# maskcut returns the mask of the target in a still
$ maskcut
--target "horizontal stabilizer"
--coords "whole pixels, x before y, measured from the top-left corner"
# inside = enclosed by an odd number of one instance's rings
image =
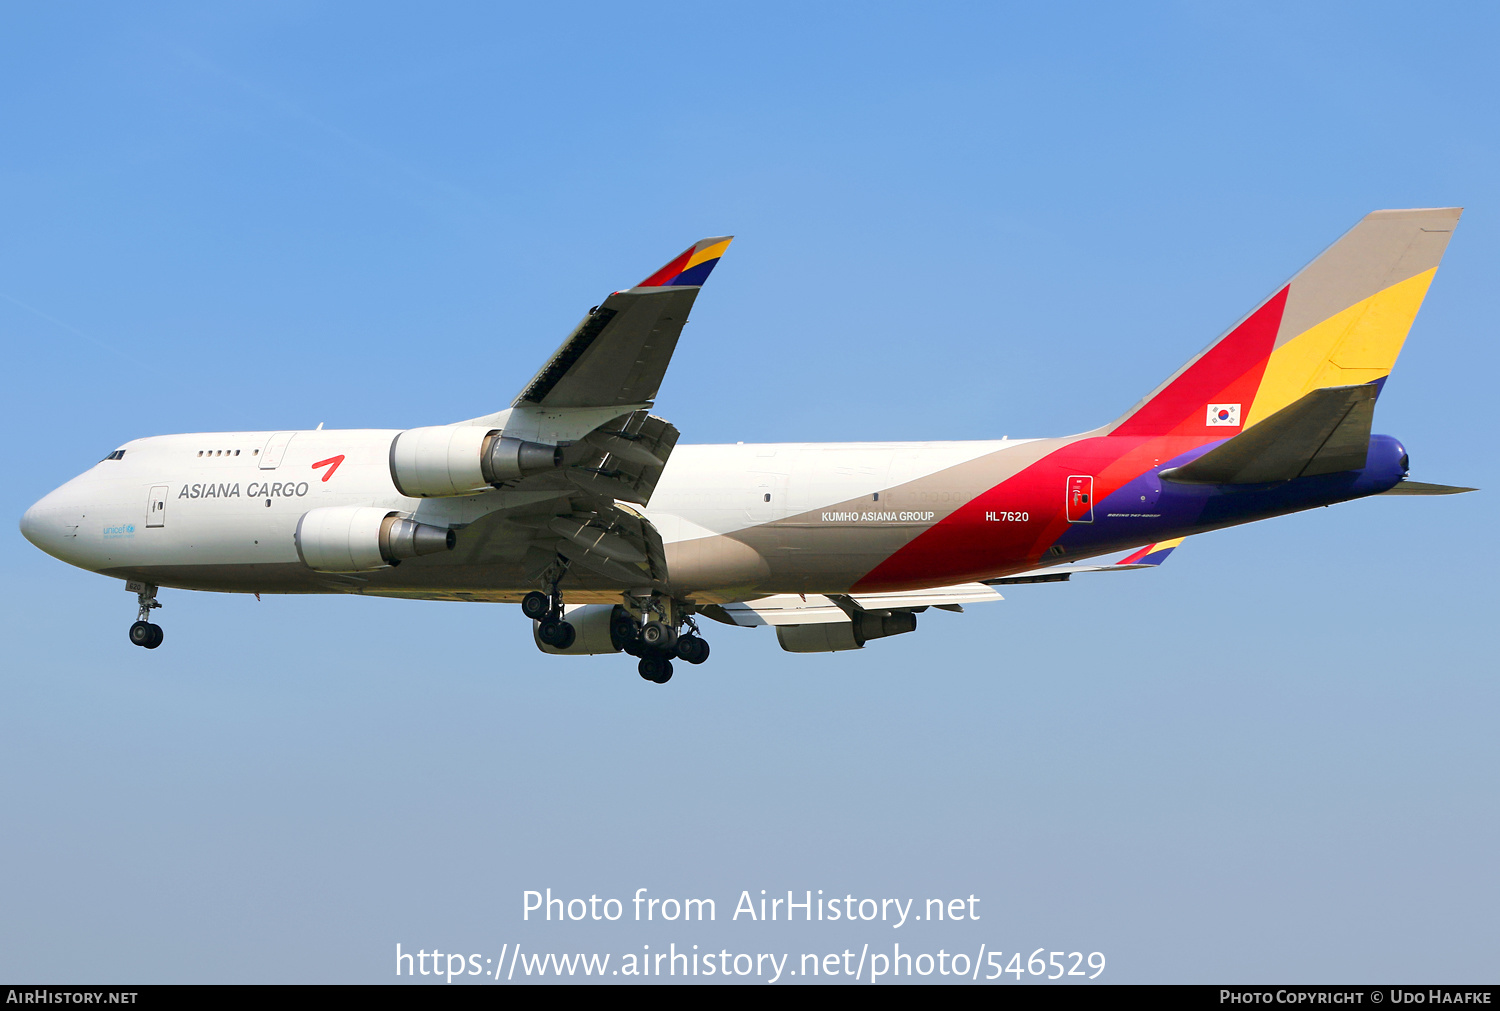
[[[1442,485],[1405,480],[1383,493],[1387,495],[1449,495],[1463,493],[1480,490],[1476,488]]]
[[[1144,546],[1113,564],[1101,565],[1061,565],[1031,570],[1010,576],[984,580],[984,584],[989,586],[1049,582],[1068,581],[1073,574],[1096,572],[1115,572],[1158,567],[1186,538],[1174,538]]]
[[[1355,386],[1328,387],[1312,391],[1259,423],[1186,465],[1162,471],[1162,479],[1181,483],[1223,485],[1271,483],[1303,477],[1361,469],[1365,467],[1378,383]]]

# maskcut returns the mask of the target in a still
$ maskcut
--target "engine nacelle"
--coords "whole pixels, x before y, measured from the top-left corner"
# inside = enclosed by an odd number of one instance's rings
[[[438,553],[455,547],[456,535],[451,530],[402,518],[398,513],[381,507],[321,507],[305,513],[298,522],[294,539],[299,556],[308,567],[320,572],[362,572],[398,564],[403,559]]]
[[[499,431],[473,426],[456,425],[412,429],[399,433],[392,442],[389,456],[391,476],[398,490],[411,497],[443,497],[473,494],[501,482],[557,468],[562,462],[561,448],[505,437]]]
[[[779,643],[785,651],[802,653],[843,651],[862,648],[868,640],[911,632],[916,628],[916,614],[908,611],[895,611],[883,616],[861,612],[852,621],[799,625],[781,625],[776,628]]]
[[[563,618],[574,627],[576,634],[573,644],[563,650],[543,643],[538,634],[541,622],[533,621],[534,642],[543,653],[565,655],[594,655],[620,652],[625,642],[616,634],[616,623],[622,618],[634,626],[634,620],[622,605],[590,604],[568,610]]]

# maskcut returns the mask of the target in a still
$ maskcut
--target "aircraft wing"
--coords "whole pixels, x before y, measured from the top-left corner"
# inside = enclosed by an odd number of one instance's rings
[[[519,394],[509,410],[467,423],[500,426],[505,437],[562,447],[563,466],[506,482],[508,507],[495,511],[523,541],[539,582],[548,582],[570,568],[628,587],[666,585],[667,573],[661,537],[650,521],[630,506],[648,503],[680,435],[674,425],[649,413],[696,295],[733,237],[723,236],[700,240],[635,287],[613,293],[591,310]]]
[[[635,287],[610,294],[600,305],[593,308],[518,395],[512,406],[549,409],[604,408],[649,405],[656,396],[687,316],[702,285],[732,240],[732,235],[702,239]]]

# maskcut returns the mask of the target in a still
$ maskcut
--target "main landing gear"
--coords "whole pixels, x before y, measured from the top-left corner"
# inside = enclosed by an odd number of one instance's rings
[[[638,672],[643,679],[658,684],[666,684],[673,675],[672,659],[679,659],[695,665],[706,662],[710,651],[708,643],[699,635],[696,622],[690,614],[685,614],[677,601],[654,598],[642,607],[642,621],[638,624],[625,615],[618,619],[614,633],[623,651],[638,658]],[[680,624],[686,626],[687,632],[679,633],[675,627]]]
[[[540,623],[536,634],[542,642],[557,649],[568,649],[576,640],[576,629],[562,617],[562,599],[554,584],[551,596],[535,591],[530,592],[523,598],[522,609],[525,616]]]
[[[163,606],[156,598],[157,587],[153,584],[147,584],[131,582],[126,588],[136,590],[139,604],[138,618],[129,628],[129,639],[135,645],[149,649],[155,649],[161,645],[165,634],[160,626],[148,621],[152,610]]]
[[[651,590],[625,593],[623,604],[613,606],[609,627],[611,647],[637,658],[639,676],[650,682],[664,684],[673,676],[673,659],[696,665],[704,663],[710,655],[709,644],[700,636],[690,605]],[[557,581],[566,570],[565,560],[559,558],[559,562],[540,577],[541,585],[550,585],[551,592],[531,591],[521,601],[523,615],[537,623],[536,636],[543,645],[560,650],[572,648],[577,638],[576,626],[563,619],[563,602]],[[607,652],[591,640],[588,652]],[[596,613],[590,618],[586,611],[584,620],[592,621],[601,616]]]

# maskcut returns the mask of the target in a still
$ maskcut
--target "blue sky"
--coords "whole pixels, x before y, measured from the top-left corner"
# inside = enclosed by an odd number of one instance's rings
[[[1495,13],[1482,5],[713,5],[707,9],[283,4],[10,9],[0,36],[0,333],[10,428],[3,499],[9,517],[129,438],[176,431],[434,425],[502,407],[588,307],[706,234],[738,235],[695,310],[657,404],[691,441],[1019,438],[1081,431],[1116,416],[1372,208],[1457,204],[1468,208],[1378,410],[1375,427],[1405,441],[1416,479],[1496,488],[1492,285],[1497,249]],[[800,952],[891,942],[873,928],[524,924],[520,893],[705,895],[727,912],[742,889],[914,897],[979,895],[986,920],[912,928],[916,948],[1104,951],[1113,981],[1493,981],[1499,838],[1493,492],[1456,498],[1363,501],[1197,538],[1160,571],[1012,589],[1004,603],[923,617],[920,632],[833,657],[783,655],[769,633],[718,629],[711,662],[658,689],[619,658],[543,658],[515,607],[163,593],[166,645],[149,654],[125,642],[134,602],[117,583],[63,566],[13,534],[0,540],[12,629],[0,698],[0,977],[46,981],[383,981],[396,946],[497,954],[500,943],[618,952],[671,943]]]

